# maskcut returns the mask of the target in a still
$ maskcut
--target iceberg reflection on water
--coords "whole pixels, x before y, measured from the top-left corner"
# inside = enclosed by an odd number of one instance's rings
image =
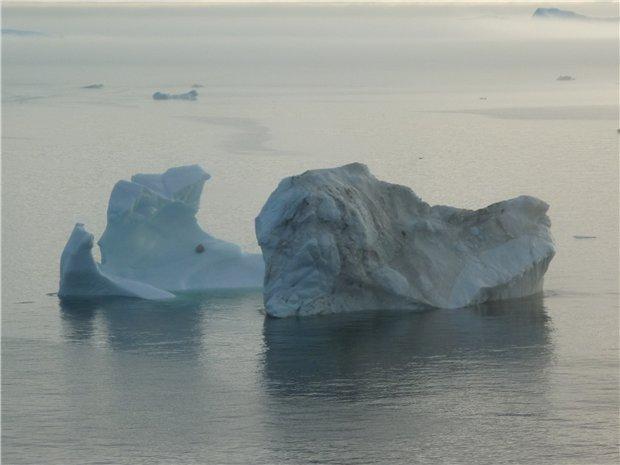
[[[278,319],[267,318],[264,322],[263,335],[266,348],[264,374],[268,391],[274,395],[300,395],[325,396],[343,399],[359,397],[389,397],[409,394],[413,391],[445,382],[454,382],[454,377],[466,377],[486,365],[490,369],[514,370],[515,376],[520,372],[527,372],[528,376],[538,376],[550,358],[550,323],[543,304],[543,297],[539,296],[502,302],[488,303],[475,307],[452,310],[433,309],[424,312],[402,311],[373,311],[344,313],[321,317]]]

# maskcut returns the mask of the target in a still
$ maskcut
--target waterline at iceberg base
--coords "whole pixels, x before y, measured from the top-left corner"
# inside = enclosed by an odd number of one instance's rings
[[[106,229],[98,243],[101,251],[101,264],[96,263],[92,254],[94,239],[81,223],[76,225],[61,256],[59,297],[66,299],[111,296],[120,296],[159,300],[173,298],[175,292],[200,292],[208,289],[225,288],[258,287],[262,286],[264,265],[260,254],[243,253],[239,246],[213,237],[202,230],[195,219],[204,183],[211,177],[197,165],[172,168],[162,174],[137,174],[128,181],[119,181],[114,187],[109,200]]]
[[[357,310],[385,309],[456,308],[492,301],[524,297],[542,292],[543,277],[555,252],[546,203],[534,197],[523,196],[500,202],[475,211],[443,206],[429,206],[409,188],[376,179],[363,164],[355,163],[332,169],[313,170],[283,180],[271,195],[255,221],[257,237],[265,262],[264,299],[266,314],[276,317],[297,316]]]

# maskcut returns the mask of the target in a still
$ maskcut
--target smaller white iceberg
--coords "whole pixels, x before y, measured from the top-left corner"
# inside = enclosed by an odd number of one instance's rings
[[[137,174],[129,181],[119,181],[115,186],[110,197],[107,214],[107,227],[99,242],[102,260],[98,265],[92,255],[93,235],[86,231],[83,224],[76,224],[61,256],[59,297],[64,298],[81,298],[107,296],[123,296],[147,299],[171,299],[176,292],[200,292],[208,289],[223,288],[261,287],[263,278],[264,266],[260,254],[245,254],[239,246],[213,237],[202,230],[195,219],[204,183],[211,177],[196,165],[170,169],[162,174]]]

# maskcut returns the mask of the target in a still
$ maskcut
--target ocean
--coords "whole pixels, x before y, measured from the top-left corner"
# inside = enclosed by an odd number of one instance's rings
[[[5,3],[2,9],[2,462],[8,464],[530,464],[610,464],[619,462],[618,241],[618,30],[616,22],[534,20],[534,4],[384,5],[22,5]],[[197,219],[207,232],[258,252],[252,221],[282,177],[356,161],[365,163],[378,178],[411,187],[424,201],[473,209],[526,193],[548,201],[557,253],[547,273],[543,296],[464,309],[417,312],[362,312],[303,319],[265,319],[260,289],[217,291],[161,303],[119,299],[63,304],[57,296],[60,254],[75,222],[82,222],[98,238],[104,230],[107,201],[114,183],[137,173],[158,173],[172,166],[199,163],[210,175]],[[559,7],[594,17],[617,16],[617,3],[570,3]],[[187,92],[196,84],[197,101],[154,101],[153,92]]]

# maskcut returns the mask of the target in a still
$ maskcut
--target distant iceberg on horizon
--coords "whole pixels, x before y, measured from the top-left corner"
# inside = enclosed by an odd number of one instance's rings
[[[618,21],[619,17],[591,17],[570,11],[552,7],[553,8],[540,7],[535,10],[532,16],[536,19],[549,19],[562,20],[585,21]]]
[[[119,181],[114,187],[109,200],[106,229],[98,243],[102,259],[100,264],[95,262],[92,252],[94,238],[81,223],[77,223],[61,255],[59,297],[64,298],[82,298],[108,296],[122,296],[156,300],[173,298],[175,292],[197,292],[217,288],[261,287],[264,267],[261,255],[244,253],[239,246],[213,237],[202,230],[195,219],[204,183],[211,177],[196,164],[169,169],[164,174],[136,174],[128,181]]]
[[[430,206],[407,187],[377,180],[364,164],[354,163],[337,168],[314,170],[284,179],[272,194],[256,219],[256,232],[265,262],[264,302],[267,315],[275,317],[301,316],[349,311],[388,309],[458,308],[493,301],[525,297],[542,292],[544,274],[555,253],[546,203],[533,197],[523,196],[500,202],[475,211],[445,206]]]

